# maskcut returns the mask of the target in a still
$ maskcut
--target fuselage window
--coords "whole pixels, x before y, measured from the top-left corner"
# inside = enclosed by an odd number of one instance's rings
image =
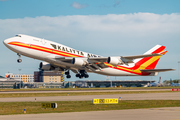
[[[77,52],[79,56],[79,51],[77,51]]]
[[[16,35],[16,37],[21,37],[21,35]]]
[[[81,52],[81,55],[84,56],[83,52]]]
[[[70,48],[70,53],[72,53],[72,50]]]
[[[75,54],[75,50],[73,50],[74,55]]]
[[[89,57],[90,57],[89,53],[88,56]]]

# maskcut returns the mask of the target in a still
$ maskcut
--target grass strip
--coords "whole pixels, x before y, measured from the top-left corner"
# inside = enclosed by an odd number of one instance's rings
[[[175,91],[125,91],[109,92],[68,92],[67,90],[67,93],[62,92],[64,93],[2,93],[0,94],[0,98],[18,97],[38,97],[53,96],[78,96],[82,95],[80,96],[85,95],[102,95],[117,94],[135,94],[140,93],[138,94],[145,93],[167,93],[167,92],[171,93]],[[180,91],[176,91],[176,92],[180,92]]]
[[[121,101],[117,104],[108,104],[104,105],[102,104],[98,105],[94,105],[93,106],[92,101],[57,101],[56,103],[58,104],[58,108],[55,109],[49,108],[46,109],[42,108],[42,102],[7,102],[1,102],[0,105],[0,115],[20,114],[24,114],[24,109],[26,109],[26,114],[48,113],[54,113],[73,112],[92,111],[112,110],[134,109],[150,108],[169,107],[180,107],[180,100],[125,100]],[[50,103],[49,101],[48,103]]]
[[[176,88],[180,88],[180,86],[170,86],[166,87],[122,87],[110,88],[112,87],[104,88],[37,88],[21,89],[0,89],[0,91],[54,91],[58,90],[63,91],[70,91],[75,90],[73,91],[80,90],[134,90],[149,89],[169,89]]]

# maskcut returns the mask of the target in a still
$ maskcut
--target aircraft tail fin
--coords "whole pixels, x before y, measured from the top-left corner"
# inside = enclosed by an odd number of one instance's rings
[[[171,86],[173,83],[171,78],[170,81]]]
[[[159,45],[157,45],[155,46],[149,50],[145,53],[144,54],[144,55],[149,54],[159,54],[159,56],[143,57],[145,58],[138,59],[135,63],[136,66],[140,68],[139,69],[143,70],[148,69],[155,69],[156,66],[161,56],[166,54],[168,52],[166,51],[165,50],[165,46]]]

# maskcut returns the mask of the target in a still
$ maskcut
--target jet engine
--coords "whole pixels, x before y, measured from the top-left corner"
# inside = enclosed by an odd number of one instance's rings
[[[121,57],[108,57],[107,62],[108,63],[114,65],[120,65],[125,63],[121,60]]]
[[[50,70],[52,67],[50,63],[45,62],[41,62],[39,66],[41,70]]]
[[[73,58],[72,63],[73,64],[79,66],[83,66],[87,64],[87,59],[79,58]]]

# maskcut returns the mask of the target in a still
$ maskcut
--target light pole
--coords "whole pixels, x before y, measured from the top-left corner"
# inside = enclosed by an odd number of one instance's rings
[[[21,70],[22,69],[19,69],[19,75]]]
[[[180,84],[179,72],[179,65],[180,61],[178,61],[178,78]]]

